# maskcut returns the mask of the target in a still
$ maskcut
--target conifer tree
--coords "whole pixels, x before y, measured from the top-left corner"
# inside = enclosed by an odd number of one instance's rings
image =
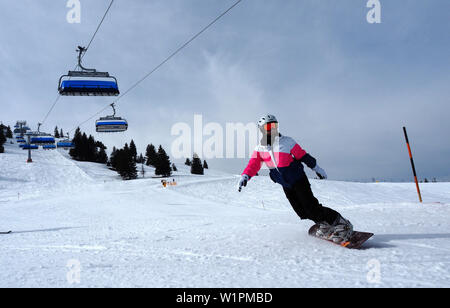
[[[72,158],[79,161],[85,161],[98,163],[102,163],[106,164],[108,161],[108,157],[105,150],[107,149],[105,145],[99,141],[95,141],[94,137],[91,134],[88,138],[85,133],[81,133],[80,129],[78,128],[75,133],[74,137],[72,141],[75,146],[69,152]]]
[[[152,166],[156,167],[155,165],[157,162],[158,157],[157,156],[156,150],[153,144],[151,144],[147,146],[146,153],[146,165],[148,166]]]
[[[122,178],[123,179],[125,179],[126,175],[126,170],[127,166],[126,161],[126,156],[125,151],[124,149],[120,149],[115,152],[114,159],[115,170],[117,171]]]
[[[130,146],[130,153],[136,163],[137,155],[137,150],[136,146],[133,139],[132,141],[131,139]]]
[[[57,126],[56,125],[54,132],[54,137],[56,138],[60,138],[60,136],[59,131]]]
[[[116,170],[117,166],[116,159],[117,149],[114,147],[113,146],[112,152],[110,156],[109,162],[113,170]]]
[[[164,177],[168,177],[171,176],[172,172],[171,163],[169,158],[162,146],[160,144],[157,154],[157,162],[155,168],[155,175],[159,175]]]
[[[86,154],[85,161],[94,162],[96,161],[98,154],[96,144],[94,139],[92,135],[91,134],[87,140],[87,149]]]
[[[6,138],[13,138],[12,130],[11,129],[9,125],[7,128]]]
[[[0,153],[4,153],[4,149],[3,145],[6,141],[6,138],[4,134],[3,127],[0,127]]]
[[[192,162],[191,167],[191,174],[200,175],[204,175],[204,171],[201,160],[198,156],[198,155],[194,153]]]
[[[77,160],[80,154],[80,150],[82,145],[82,137],[81,133],[80,128],[77,128],[75,132],[75,133],[74,137],[72,141],[74,145],[74,148],[71,149],[69,153],[72,158],[76,160]]]
[[[136,163],[133,158],[131,154],[130,150],[127,144],[126,144],[124,148],[115,152],[114,158],[116,166],[116,170],[124,180],[132,180],[137,178],[137,172]]]
[[[3,128],[0,128],[0,145],[3,145],[6,141],[7,140],[5,135],[4,132]]]
[[[142,153],[137,157],[136,162],[137,163],[144,164],[145,162],[145,158],[144,158]]]
[[[210,168],[209,167],[206,161],[207,160],[204,160],[203,164],[203,168],[206,169]]]
[[[192,163],[189,158],[186,158],[185,165],[187,166],[191,166]]]
[[[108,161],[108,157],[106,153],[105,149],[101,148],[100,149],[98,153],[96,161],[99,163],[106,164]]]
[[[82,161],[86,161],[86,157],[88,156],[89,147],[88,142],[88,138],[86,134],[87,133],[83,133],[81,139],[81,146],[79,160]]]
[[[142,162],[141,165],[141,174],[144,179],[145,177],[145,173],[144,162]]]

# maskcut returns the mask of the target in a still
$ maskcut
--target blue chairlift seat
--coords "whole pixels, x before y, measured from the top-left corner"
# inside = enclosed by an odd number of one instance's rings
[[[59,88],[59,93],[64,96],[117,96],[120,94],[117,83],[116,81],[92,80],[63,80]]]
[[[58,87],[59,94],[65,96],[118,96],[120,93],[118,87],[117,79],[109,74],[108,72],[99,72],[95,69],[91,69],[85,68],[82,64],[82,59],[83,55],[88,49],[84,47],[78,46],[78,67],[82,70],[74,71],[69,71],[67,75],[60,76]],[[78,78],[75,80],[72,78]]]
[[[48,145],[43,145],[43,149],[45,150],[49,150],[56,149],[56,145],[54,144],[46,144]]]
[[[53,144],[55,143],[55,138],[50,136],[32,136],[30,142],[32,144],[40,145]]]
[[[57,145],[58,148],[70,149],[75,147],[74,143],[70,141],[63,140],[63,141],[58,142]]]
[[[128,124],[126,120],[121,118],[122,117],[104,117],[96,121],[96,132],[105,133],[123,132],[127,130],[128,128]]]
[[[24,143],[23,148],[21,144],[22,149],[25,150],[37,150],[39,147],[36,145],[32,144],[28,145],[30,144],[25,144]]]

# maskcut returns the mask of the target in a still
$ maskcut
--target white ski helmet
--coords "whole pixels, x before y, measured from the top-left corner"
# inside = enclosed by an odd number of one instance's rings
[[[265,124],[274,123],[278,123],[278,121],[276,117],[273,115],[269,114],[260,118],[260,120],[258,122],[258,127],[262,129]]]

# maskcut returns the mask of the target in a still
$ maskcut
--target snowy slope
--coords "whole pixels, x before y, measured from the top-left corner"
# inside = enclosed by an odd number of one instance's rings
[[[312,181],[312,188],[321,202],[339,210],[354,223],[356,229],[377,233],[364,250],[347,250],[307,236],[306,232],[311,223],[297,218],[284,197],[282,190],[266,177],[254,178],[242,194],[235,191],[238,177],[210,170],[207,176],[190,176],[186,167],[178,166],[181,171],[174,175],[179,185],[163,189],[158,178],[151,178],[151,168],[146,170],[148,178],[124,182],[103,165],[70,161],[65,151],[34,152],[34,164],[26,165],[26,152],[6,143],[6,153],[0,155],[0,229],[12,229],[14,234],[0,236],[0,287],[246,287],[363,287],[370,286],[393,287],[450,287],[450,182],[422,185],[424,204],[418,204],[414,184],[366,184],[326,181]],[[66,264],[73,259],[80,261],[80,284],[70,285],[66,277],[70,271]],[[372,264],[380,264],[380,283],[371,283],[366,279]]]

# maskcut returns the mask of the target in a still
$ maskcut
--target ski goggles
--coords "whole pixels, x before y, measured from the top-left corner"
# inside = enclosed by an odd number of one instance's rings
[[[278,129],[278,123],[274,122],[273,123],[269,123],[265,124],[264,125],[263,127],[265,131],[271,131],[273,129]]]

